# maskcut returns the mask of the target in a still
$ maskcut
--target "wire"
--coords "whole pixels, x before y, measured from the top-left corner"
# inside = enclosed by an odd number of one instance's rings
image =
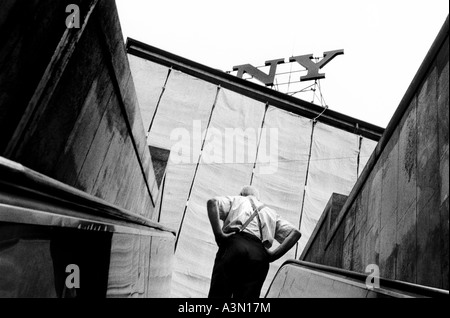
[[[259,139],[256,151],[255,160],[253,166],[251,178],[250,185],[252,185],[254,176],[255,169],[257,164],[258,155],[259,153],[260,145],[262,138],[262,133],[260,133]],[[269,106],[269,102],[266,102],[265,110],[261,126],[261,132],[264,127],[267,113],[270,105]]]
[[[315,104],[317,99],[317,104],[323,107],[328,108],[327,104],[325,100],[321,84],[320,79],[315,79],[314,83],[296,91],[290,91],[292,85],[295,84],[302,83],[301,79],[297,81],[292,81],[292,75],[295,73],[307,72],[307,70],[293,70],[293,63],[289,63],[290,67],[289,72],[282,72],[274,74],[276,75],[284,75],[289,74],[287,82],[281,82],[281,84],[275,76],[274,80],[274,84],[270,87],[276,91],[281,92],[280,86],[287,86],[287,88],[283,89],[284,93],[290,96],[294,96],[299,93],[312,92],[312,99],[311,103]],[[251,81],[251,80],[255,79],[254,76],[244,73],[243,79]],[[321,58],[318,57],[311,58],[317,63]],[[267,65],[263,66],[254,67],[258,69],[268,67]],[[315,119],[316,121],[323,113],[323,112]],[[231,73],[229,70],[227,73]],[[231,72],[236,72],[235,70]]]
[[[314,103],[316,95],[315,90],[316,92],[317,80],[315,80],[314,84],[314,88],[312,89],[313,93],[313,99],[311,103],[315,104]],[[316,119],[318,118],[314,119],[314,122]]]
[[[293,72],[292,71],[292,63],[290,63],[290,69],[289,73],[288,84],[287,90],[289,93],[289,90],[291,82],[291,77]]]
[[[324,105],[327,106],[326,101],[325,103],[325,98],[323,97],[321,85],[320,80],[318,80],[319,91],[320,93],[321,101],[321,105],[324,106]]]
[[[319,119],[321,117],[328,108],[327,104],[324,108],[324,109],[317,117],[312,120],[315,122],[316,122],[318,118]]]
[[[157,111],[158,113],[160,103],[165,92],[169,78],[173,69],[171,66],[169,70],[168,68],[168,72],[163,86],[161,89],[161,92],[159,98],[157,102],[157,104],[147,131],[147,135],[150,134],[154,121],[156,117]]]
[[[279,91],[279,88],[276,77],[274,80],[274,89],[277,91]]]

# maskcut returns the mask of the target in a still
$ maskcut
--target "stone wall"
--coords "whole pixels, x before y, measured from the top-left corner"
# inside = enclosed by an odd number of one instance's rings
[[[125,51],[125,47],[114,1],[28,1],[13,0],[3,3],[0,15],[0,33],[10,34],[0,51],[1,74],[0,83],[0,155],[57,180],[148,218],[155,219],[154,208],[158,193],[158,187],[154,173],[134,87]],[[80,7],[80,28],[66,28],[66,6],[73,3]]]
[[[334,224],[329,230],[323,226],[311,240],[301,256],[301,260],[317,262],[359,272],[365,272],[366,266],[370,264],[379,265],[381,277],[445,289],[449,289],[448,266],[449,254],[449,203],[448,199],[449,179],[449,139],[449,51],[448,18],[418,72],[367,165],[336,220]],[[326,236],[325,245],[319,238]]]

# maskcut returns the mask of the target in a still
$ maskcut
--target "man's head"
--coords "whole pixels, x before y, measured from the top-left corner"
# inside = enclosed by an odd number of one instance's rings
[[[252,186],[245,186],[241,189],[240,194],[242,196],[251,196],[249,195],[256,197],[259,201],[259,193],[257,189]]]

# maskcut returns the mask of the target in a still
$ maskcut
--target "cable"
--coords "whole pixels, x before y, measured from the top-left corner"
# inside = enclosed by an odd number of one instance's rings
[[[163,96],[166,89],[166,86],[167,84],[173,68],[171,67],[168,71],[166,78],[166,79],[162,88],[161,94],[160,95],[154,112],[148,129],[147,132],[149,134],[153,125],[153,123],[154,121],[159,108],[159,106]]]
[[[304,209],[306,193],[307,186],[308,182],[309,170],[311,160],[313,143],[314,137],[314,133],[316,122],[314,121],[313,120],[312,124],[310,142],[308,161],[305,178],[305,182],[303,192],[302,201],[302,205],[301,207],[299,221],[298,230],[301,231],[301,225]],[[295,259],[297,259],[298,249],[298,244],[296,244],[295,257]]]
[[[315,122],[317,122],[317,119],[319,119],[329,107],[326,105],[324,108],[324,109],[317,117],[312,120]]]
[[[167,174],[167,170],[164,174],[163,181],[160,190],[160,196],[159,200],[160,202],[158,214],[158,218],[157,222],[159,223],[161,218],[162,205],[163,203],[165,187]]]
[[[267,112],[269,107],[269,103],[267,101],[264,114],[261,126],[261,132],[260,134],[256,152],[255,160],[253,166],[251,178],[250,185],[252,185],[255,171],[258,157],[260,145],[262,137],[262,133],[264,126]]]
[[[194,174],[191,184],[187,199],[180,224],[177,234],[174,248],[174,252],[176,252],[177,247],[182,228],[190,199],[194,185],[197,174],[202,157],[203,152],[210,125],[212,121],[212,117],[216,106],[221,87],[220,84],[217,88],[217,90],[214,102],[211,111],[208,122],[205,135],[203,140],[201,149],[200,154],[198,160],[196,164],[196,168]]]

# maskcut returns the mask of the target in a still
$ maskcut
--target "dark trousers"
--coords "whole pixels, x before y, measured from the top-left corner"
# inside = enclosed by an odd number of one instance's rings
[[[208,298],[259,298],[261,290],[269,269],[268,255],[260,240],[255,236],[245,233],[238,233],[227,239],[221,244],[217,253],[213,270]]]

